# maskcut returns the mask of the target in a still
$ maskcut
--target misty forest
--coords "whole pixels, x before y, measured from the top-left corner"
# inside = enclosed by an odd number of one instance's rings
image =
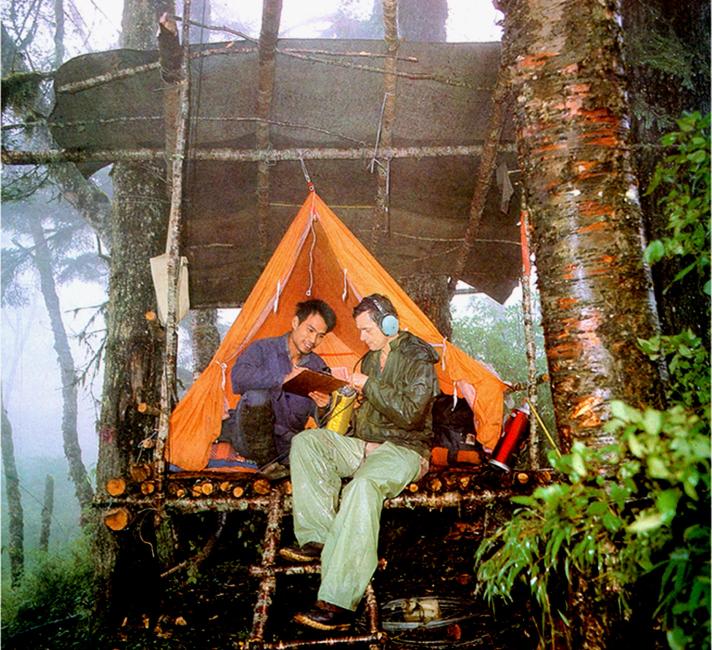
[[[691,650],[710,648],[710,3],[705,0],[227,0],[2,0],[2,438],[2,644],[9,648],[288,648],[338,646],[378,648],[612,649],[628,647]],[[324,409],[312,392],[307,427],[354,436],[381,378],[356,382],[372,351],[380,348],[383,378],[392,355],[355,327],[368,294],[386,295],[393,304],[371,303],[377,341],[425,340],[437,386],[427,405],[427,460],[391,494],[379,493],[372,572],[354,612],[318,600],[326,626],[299,623],[334,561],[327,552],[287,563],[304,499],[292,453],[279,451],[277,406],[267,422],[247,419],[248,396],[235,383],[236,362],[260,340],[284,335],[290,346],[306,322],[293,311],[302,300],[323,299],[336,315],[315,351],[334,372],[348,368],[352,392],[328,389]],[[335,511],[353,498],[356,470],[337,481]]]

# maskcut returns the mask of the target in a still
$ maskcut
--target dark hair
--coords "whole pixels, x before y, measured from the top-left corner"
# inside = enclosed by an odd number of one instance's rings
[[[336,324],[336,315],[332,308],[324,301],[319,299],[311,299],[297,303],[295,314],[300,324],[311,315],[316,313],[322,317],[326,324],[328,332],[332,331]]]
[[[353,310],[353,317],[355,318],[362,313],[368,312],[374,322],[380,322],[383,316],[388,315],[398,316],[395,307],[388,297],[377,293],[364,297],[361,301]]]

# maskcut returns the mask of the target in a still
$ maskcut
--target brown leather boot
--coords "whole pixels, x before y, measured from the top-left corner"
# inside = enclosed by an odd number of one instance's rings
[[[321,600],[318,600],[313,608],[307,612],[297,613],[294,617],[295,622],[318,630],[327,631],[348,630],[351,626],[354,619],[354,612]]]

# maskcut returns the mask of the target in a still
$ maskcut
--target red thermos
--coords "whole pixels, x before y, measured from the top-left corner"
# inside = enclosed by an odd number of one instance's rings
[[[526,403],[520,407],[514,409],[510,414],[504,424],[503,433],[496,446],[489,461],[490,464],[506,471],[511,471],[509,464],[512,456],[519,450],[522,443],[529,433],[529,419],[530,409]]]

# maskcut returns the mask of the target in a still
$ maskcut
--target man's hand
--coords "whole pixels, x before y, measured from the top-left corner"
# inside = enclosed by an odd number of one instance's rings
[[[350,383],[356,388],[359,392],[362,391],[365,384],[369,377],[362,373],[358,372],[354,372],[351,377]]]
[[[330,394],[322,392],[317,391],[313,391],[309,393],[309,397],[314,401],[319,408],[325,408],[329,404],[330,398]]]
[[[347,367],[340,366],[330,368],[332,376],[345,381],[350,381],[351,376],[349,371]]]

